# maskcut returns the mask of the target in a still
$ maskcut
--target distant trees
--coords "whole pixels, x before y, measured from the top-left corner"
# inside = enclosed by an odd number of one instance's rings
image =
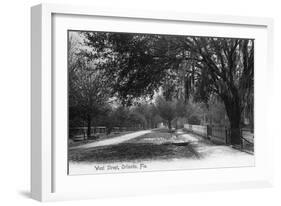
[[[146,124],[147,124],[147,120],[144,115],[141,114],[137,112],[134,111],[130,113],[128,119],[130,127],[131,126],[136,129],[144,129]]]
[[[160,95],[156,98],[155,104],[157,111],[160,116],[167,124],[169,129],[171,130],[173,124],[177,129],[178,125],[178,120],[182,118],[185,118],[187,123],[192,124],[200,124],[202,119],[203,119],[203,105],[194,103],[190,101],[186,103],[181,99],[166,100],[166,98]]]
[[[148,103],[144,101],[140,101],[137,105],[133,107],[133,110],[138,113],[143,115],[145,117],[146,121],[145,128],[154,128],[158,126],[156,125],[162,121],[162,118],[160,117],[155,104],[151,103],[153,102]]]
[[[166,122],[170,131],[172,128],[172,122],[173,120],[176,116],[177,115],[176,110],[176,103],[172,101],[169,101],[162,97],[163,96],[158,96],[156,100],[156,107],[159,114]]]
[[[148,112],[153,112],[152,109],[155,105],[146,104],[142,104],[144,105],[127,107],[120,105],[120,106],[116,108],[112,108],[109,116],[103,118],[107,121],[105,121],[104,125],[110,130],[114,127],[124,127],[128,129],[134,129],[132,130],[143,129],[148,129],[155,128],[157,123],[163,120],[161,119],[157,119],[157,115],[152,114],[154,113],[150,113]]]

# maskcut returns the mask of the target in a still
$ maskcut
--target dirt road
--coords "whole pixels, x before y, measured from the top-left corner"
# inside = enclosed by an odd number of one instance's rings
[[[104,140],[102,140],[90,143],[77,146],[72,147],[69,149],[85,149],[102,146],[106,146],[110,145],[117,144],[127,141],[140,136],[151,132],[151,130],[142,130],[144,131],[140,131],[124,135],[108,139]]]

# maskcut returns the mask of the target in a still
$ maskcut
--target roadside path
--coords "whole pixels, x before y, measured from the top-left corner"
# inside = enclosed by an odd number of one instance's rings
[[[72,147],[69,148],[71,149],[84,149],[96,147],[102,146],[106,146],[110,145],[117,144],[130,140],[143,135],[151,132],[151,130],[144,130],[140,131],[124,135],[116,137],[110,138],[111,139],[102,140],[94,142],[81,145]]]
[[[201,158],[201,162],[207,165],[211,163],[216,163],[216,166],[227,167],[243,166],[251,164],[253,167],[254,163],[254,155],[235,149],[230,146],[224,145],[217,145],[204,138],[197,135],[183,133],[183,134],[179,135],[186,141],[190,143],[194,149]]]

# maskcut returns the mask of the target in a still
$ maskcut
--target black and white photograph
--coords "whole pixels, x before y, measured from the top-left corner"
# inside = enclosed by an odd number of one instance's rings
[[[175,35],[163,34],[129,33],[116,32],[68,30],[67,36],[68,46],[67,64],[68,68],[68,174],[73,175],[177,170],[246,167],[255,167],[254,142],[254,64],[255,40],[229,37]]]

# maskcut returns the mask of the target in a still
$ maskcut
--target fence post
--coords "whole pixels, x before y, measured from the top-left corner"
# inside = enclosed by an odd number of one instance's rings
[[[212,127],[209,125],[207,125],[207,138],[210,139],[211,139],[212,133]]]
[[[84,140],[86,140],[86,132],[87,132],[84,127],[83,130]]]
[[[243,142],[242,133],[242,129],[240,129],[239,132],[240,139],[241,149],[243,149]]]
[[[229,143],[228,132],[227,127],[225,127],[225,144],[228,145]]]

